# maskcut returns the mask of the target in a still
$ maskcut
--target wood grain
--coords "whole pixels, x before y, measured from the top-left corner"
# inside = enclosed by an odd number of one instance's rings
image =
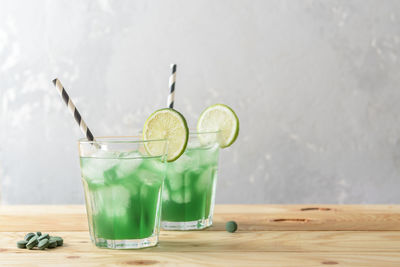
[[[99,249],[90,242],[84,206],[0,206],[0,266],[148,266],[371,266],[400,266],[400,206],[360,205],[343,206],[331,205],[217,205],[215,211],[215,226],[205,231],[160,231],[160,242],[157,247],[138,250],[119,250]],[[64,237],[65,246],[52,250],[40,251],[36,250],[30,251],[16,248],[16,242],[22,238],[25,232],[37,230]],[[233,234],[223,231],[225,221],[234,219],[239,222],[239,231]]]
[[[203,231],[161,231],[159,244],[157,247],[146,249],[153,252],[230,252],[234,253],[247,252],[400,252],[400,232],[394,231],[375,232],[359,231],[257,231],[230,233],[222,231],[209,232]],[[64,238],[66,245],[63,249],[65,251],[88,253],[99,251],[98,249],[90,243],[88,232],[50,232],[49,234],[59,235]],[[15,242],[23,238],[25,232],[14,232],[8,233],[2,232],[0,235],[0,248],[5,248],[11,251],[21,251],[15,248]]]
[[[259,252],[252,252],[231,254],[216,252],[184,253],[151,253],[144,251],[113,251],[101,250],[103,253],[74,253],[56,252],[55,250],[50,252],[46,251],[31,251],[28,253],[22,252],[17,254],[5,253],[1,256],[1,266],[36,266],[40,267],[45,266],[80,266],[84,267],[93,266],[187,266],[267,266],[275,267],[312,266],[331,266],[388,267],[399,267],[399,254],[395,252],[371,253],[323,253],[319,252],[311,253],[269,252],[271,253]]]
[[[378,205],[289,205],[217,205],[215,210],[214,225],[206,231],[219,231],[224,230],[225,222],[231,220],[237,221],[240,225],[240,230],[246,231],[265,230],[285,230],[289,231],[305,230],[332,231],[341,230],[372,231],[376,230],[385,231],[389,231],[400,230],[400,206]],[[68,206],[61,209],[57,206],[0,206],[0,231],[31,231],[31,225],[40,225],[44,231],[87,231],[88,229],[85,210],[83,206]],[[32,224],[26,224],[27,219]]]

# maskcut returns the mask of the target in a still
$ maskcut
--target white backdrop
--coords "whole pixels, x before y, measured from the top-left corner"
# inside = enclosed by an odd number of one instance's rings
[[[224,203],[400,203],[400,74],[400,1],[312,1],[306,0],[286,1],[214,0],[186,1],[182,0],[94,1],[0,1],[0,191],[2,203],[83,203],[76,139],[82,136],[51,83],[52,78],[59,77],[95,135],[124,135],[136,133],[151,112],[166,105],[168,90],[169,63],[178,63],[176,91],[176,108],[182,112],[193,128],[201,111],[210,104],[220,102],[228,104],[236,110],[241,122],[241,131],[236,144],[221,152],[217,202]]]

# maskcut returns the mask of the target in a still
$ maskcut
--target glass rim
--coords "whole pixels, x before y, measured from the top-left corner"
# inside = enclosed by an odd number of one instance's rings
[[[221,130],[215,131],[210,131],[200,132],[196,130],[193,129],[189,129],[189,135],[192,134],[216,134],[221,132]],[[142,130],[137,131],[141,134],[142,134]],[[82,139],[84,139],[83,137]]]
[[[78,143],[83,144],[95,144],[95,143],[99,144],[112,143],[116,144],[120,143],[137,144],[141,143],[162,142],[167,142],[167,139],[152,139],[146,140],[140,139],[143,137],[138,135],[136,136],[98,136],[93,138],[96,140],[90,141],[86,138],[82,138],[78,139]]]
[[[194,135],[209,134],[217,134],[221,132],[220,130],[216,131],[209,131],[203,132],[193,131],[189,130],[189,135]]]

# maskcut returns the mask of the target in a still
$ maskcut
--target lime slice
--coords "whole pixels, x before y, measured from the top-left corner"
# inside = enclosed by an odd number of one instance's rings
[[[198,132],[214,132],[219,131],[219,135],[218,140],[220,147],[223,148],[230,146],[236,139],[238,135],[239,131],[239,120],[237,116],[233,110],[229,107],[223,104],[216,104],[207,108],[202,112],[200,116],[197,124],[197,128]]]
[[[170,108],[164,108],[156,111],[146,120],[143,131],[143,140],[168,139],[167,157],[167,161],[171,162],[177,159],[182,155],[186,148],[188,140],[188,127],[185,119],[182,114],[175,110]],[[160,155],[164,153],[164,144],[161,142],[145,142],[145,148],[149,154],[155,156]]]

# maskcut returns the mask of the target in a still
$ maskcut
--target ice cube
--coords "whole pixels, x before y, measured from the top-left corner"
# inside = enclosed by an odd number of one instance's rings
[[[193,160],[186,152],[180,156],[177,160],[171,163],[168,163],[168,164],[167,168],[175,171],[176,172],[183,172],[185,171],[193,165]]]
[[[189,186],[193,183],[197,181],[202,172],[202,170],[198,168],[196,168],[185,172],[184,175],[184,182],[183,180],[184,186]]]
[[[198,190],[198,192],[203,192],[207,190],[208,190],[211,185],[213,180],[213,176],[214,172],[213,173],[213,168],[208,168],[203,170],[198,174],[198,178],[196,182],[196,190]]]
[[[184,176],[178,173],[169,173],[168,175],[168,179],[167,181],[168,185],[167,186],[172,190],[170,191],[175,191],[181,189],[183,186],[183,182]]]
[[[141,170],[139,174],[140,179],[145,185],[150,186],[159,186],[163,182],[164,178],[165,177],[161,176],[157,173],[155,173],[151,171],[145,170]]]
[[[217,146],[213,146],[206,149],[198,151],[197,153],[198,155],[199,165],[206,166],[215,165],[218,163],[219,149]]]
[[[216,165],[218,162],[218,156],[219,152],[218,145],[213,145],[215,146],[210,146],[206,148],[196,148],[198,149],[191,148],[187,149],[184,154],[185,155],[191,159],[191,166],[203,166]]]
[[[170,194],[170,193],[167,187],[165,185],[163,188],[162,197],[163,201],[167,201],[171,198],[169,196]]]
[[[170,194],[172,201],[179,204],[188,203],[191,201],[191,191],[187,190],[181,190],[179,191],[171,192]]]
[[[142,158],[142,156],[138,151],[134,150],[135,151],[130,151],[120,152],[118,156],[119,158],[132,159],[138,159]]]
[[[100,184],[104,183],[106,178],[105,178],[104,174],[109,170],[113,168],[118,162],[119,161],[111,159],[89,158],[81,158],[81,171],[82,177],[90,183]]]
[[[90,156],[91,158],[95,158],[108,159],[116,158],[118,157],[120,153],[115,151],[99,150],[95,150]]]
[[[129,207],[131,194],[130,191],[123,186],[119,185],[112,186],[105,186],[98,189],[93,192],[94,198],[93,204],[95,205],[94,212],[95,214],[100,213],[104,214],[110,217],[116,216],[120,217],[122,216],[126,216],[127,208]]]
[[[141,185],[140,194],[141,201],[150,202],[150,203],[155,201],[155,199],[159,196],[161,188],[161,184],[157,185],[150,186],[146,184]]]
[[[154,159],[148,159],[144,160],[145,162],[145,164],[148,169],[156,171],[160,173],[165,173],[167,164],[161,161],[161,159],[156,159],[152,158]]]
[[[135,159],[121,158],[123,159],[119,159],[119,163],[116,165],[115,170],[116,179],[123,179],[131,177],[136,172],[139,165],[141,164],[142,160],[140,159]]]
[[[138,167],[138,168],[135,175],[145,184],[149,186],[156,185],[156,186],[161,185],[161,184],[164,180],[165,176],[165,173],[161,172],[161,173],[156,170],[152,169],[147,164],[143,164]]]

